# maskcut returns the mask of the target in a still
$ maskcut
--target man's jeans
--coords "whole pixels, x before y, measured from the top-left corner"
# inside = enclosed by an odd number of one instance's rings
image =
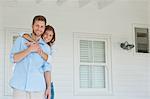
[[[52,81],[51,84],[51,99],[54,99],[54,86]]]

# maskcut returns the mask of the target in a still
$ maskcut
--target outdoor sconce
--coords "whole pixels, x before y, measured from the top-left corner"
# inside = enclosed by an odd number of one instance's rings
[[[126,40],[125,42],[120,44],[120,47],[123,49],[128,50],[130,50],[135,47],[134,46],[133,44],[129,44]]]

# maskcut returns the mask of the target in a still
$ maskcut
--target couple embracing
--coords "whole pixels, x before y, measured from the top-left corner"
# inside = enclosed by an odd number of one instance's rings
[[[31,34],[27,33],[20,34],[20,35],[16,40],[11,50],[10,54],[10,58],[13,63],[15,63],[15,67],[13,73],[13,75],[10,81],[10,85],[13,89],[13,99],[54,99],[54,94],[53,83],[51,83],[51,66],[52,68],[51,61],[53,51],[52,47],[55,41],[55,31],[53,27],[49,25],[46,25],[47,21],[45,17],[41,15],[40,15],[33,17],[32,28],[32,32]]]

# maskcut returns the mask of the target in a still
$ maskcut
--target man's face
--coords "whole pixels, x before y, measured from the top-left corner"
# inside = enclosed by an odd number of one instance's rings
[[[32,26],[33,31],[36,36],[39,37],[44,33],[45,27],[45,22],[43,21],[37,21],[39,20],[35,21],[35,22]]]

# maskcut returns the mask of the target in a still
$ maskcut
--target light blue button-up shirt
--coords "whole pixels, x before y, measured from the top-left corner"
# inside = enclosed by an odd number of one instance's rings
[[[50,71],[51,67],[51,65],[45,61],[44,60],[38,53],[32,52],[20,61],[16,63],[13,73],[12,79],[10,81],[10,85],[12,88],[19,89],[19,90],[32,92],[39,91],[44,91],[46,88],[46,84],[44,76],[44,72],[46,71]],[[13,46],[10,54],[10,58],[12,62],[14,62],[13,57],[15,53],[22,51],[28,48],[27,47],[25,44],[27,42],[28,42],[27,40],[21,37],[18,37],[15,42]],[[41,39],[40,38],[39,42],[38,42],[40,46],[45,53],[50,54],[50,49],[48,45]]]

